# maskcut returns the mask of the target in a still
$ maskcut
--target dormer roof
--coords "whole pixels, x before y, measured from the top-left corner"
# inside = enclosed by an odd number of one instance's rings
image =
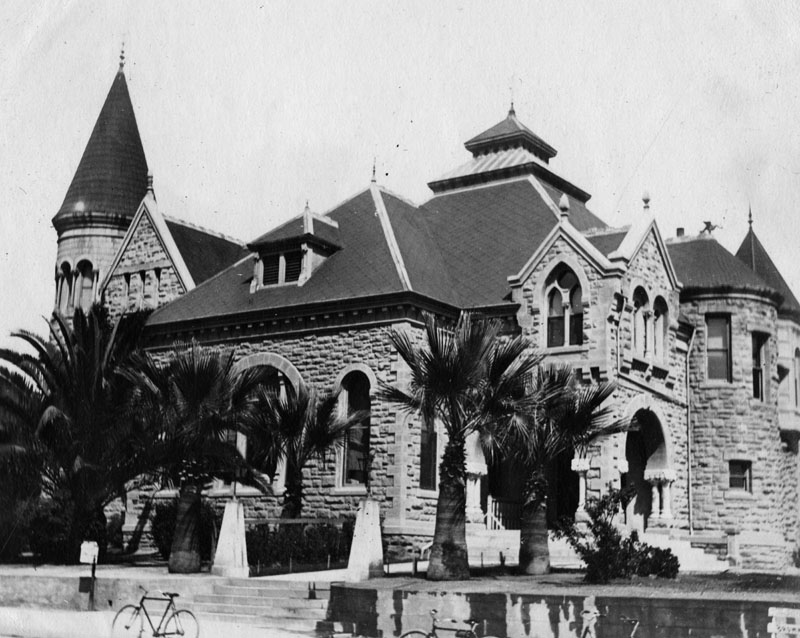
[[[124,73],[121,67],[115,77],[63,202],[52,222],[59,232],[71,216],[95,213],[132,219],[147,190],[147,180],[148,168]]]
[[[275,229],[260,236],[248,244],[248,248],[254,252],[259,252],[285,249],[305,243],[315,245],[332,252],[341,248],[341,243],[338,222],[326,216],[315,214],[306,205],[306,210],[300,215],[288,221]]]

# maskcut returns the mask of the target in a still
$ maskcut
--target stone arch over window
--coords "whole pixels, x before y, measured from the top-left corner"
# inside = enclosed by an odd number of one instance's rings
[[[73,286],[71,265],[68,260],[61,263],[59,274],[57,308],[62,315],[66,315],[69,311],[70,300],[72,295]]]
[[[649,296],[646,291],[641,285],[634,289],[632,297],[633,309],[633,344],[634,352],[639,355],[644,356],[649,355],[651,348],[650,344],[651,332],[649,325],[651,313]]]
[[[371,425],[370,418],[368,417],[347,432],[339,459],[337,471],[337,483],[339,487],[350,488],[368,488],[371,458],[370,453]],[[340,408],[343,414],[349,416],[355,412],[371,412],[371,397],[374,384],[367,373],[360,369],[352,369],[341,378]]]
[[[543,285],[544,345],[550,348],[554,347],[583,345],[584,341],[583,323],[584,311],[588,304],[589,283],[580,265],[572,258],[565,256],[552,266],[545,275]]]
[[[243,357],[234,364],[234,371],[239,372],[254,367],[265,367],[274,370],[275,374],[270,384],[271,389],[277,394],[285,392],[287,383],[295,390],[304,382],[298,370],[289,360],[282,356],[274,353],[258,353]],[[274,474],[273,489],[280,495],[285,484],[285,468],[281,462],[277,467],[267,469],[269,474]],[[236,436],[236,444],[242,454],[247,457],[247,437],[239,433]]]
[[[668,332],[669,326],[669,309],[665,299],[661,296],[657,296],[653,305],[653,355],[659,359],[667,360],[667,351],[669,344]]]

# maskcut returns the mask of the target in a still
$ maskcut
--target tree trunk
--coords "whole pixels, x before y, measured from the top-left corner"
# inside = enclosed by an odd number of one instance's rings
[[[529,478],[525,486],[525,499],[521,514],[521,521],[519,559],[519,572],[526,574],[545,574],[550,572],[550,561],[548,539],[546,498],[547,492],[547,480],[544,474],[539,472],[534,472]]]
[[[427,573],[428,580],[461,580],[469,578],[468,551],[467,553],[465,511],[466,503],[465,480],[465,456],[463,439],[455,437],[448,440],[443,457],[440,472],[440,486],[437,505],[434,536]]]
[[[295,518],[299,518],[302,511],[303,485],[302,484],[302,470],[296,471],[287,466],[284,499],[281,514],[281,518],[285,518],[290,519]]]
[[[200,571],[201,564],[200,547],[200,526],[201,500],[200,487],[196,485],[185,485],[181,490],[176,516],[176,525],[172,543],[168,565],[169,573],[196,573]]]

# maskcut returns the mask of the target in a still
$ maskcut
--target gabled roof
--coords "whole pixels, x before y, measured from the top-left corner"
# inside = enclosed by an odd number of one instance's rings
[[[742,262],[729,252],[711,236],[699,236],[694,238],[686,238],[678,241],[672,240],[666,244],[678,277],[683,284],[683,293],[689,293],[706,290],[713,291],[723,290],[740,291],[751,291],[777,299],[781,298],[778,292]]]
[[[210,230],[198,227],[176,218],[165,217],[166,224],[185,263],[196,285],[208,279],[249,254],[249,252],[241,242]]]
[[[763,279],[767,283],[779,292],[784,298],[779,310],[782,314],[790,314],[794,316],[800,316],[800,304],[787,283],[757,237],[751,225],[749,230],[738,250],[736,256]]]
[[[607,232],[588,233],[586,236],[587,240],[598,249],[601,253],[607,257],[612,253],[617,250],[630,229],[626,228],[624,229],[607,229]]]
[[[61,207],[52,221],[58,230],[61,222],[74,214],[100,212],[110,215],[132,218],[145,194],[147,187],[147,164],[124,74],[121,68],[112,84]]]

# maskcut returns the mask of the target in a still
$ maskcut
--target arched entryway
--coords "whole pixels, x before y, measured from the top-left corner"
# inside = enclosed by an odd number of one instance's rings
[[[622,475],[622,487],[633,487],[634,495],[626,508],[625,516],[627,525],[631,528],[643,532],[658,519],[670,517],[669,490],[662,487],[671,473],[667,441],[661,421],[653,410],[646,408],[639,408],[633,415],[631,429],[627,434],[625,444],[625,457],[627,464],[627,472]]]

